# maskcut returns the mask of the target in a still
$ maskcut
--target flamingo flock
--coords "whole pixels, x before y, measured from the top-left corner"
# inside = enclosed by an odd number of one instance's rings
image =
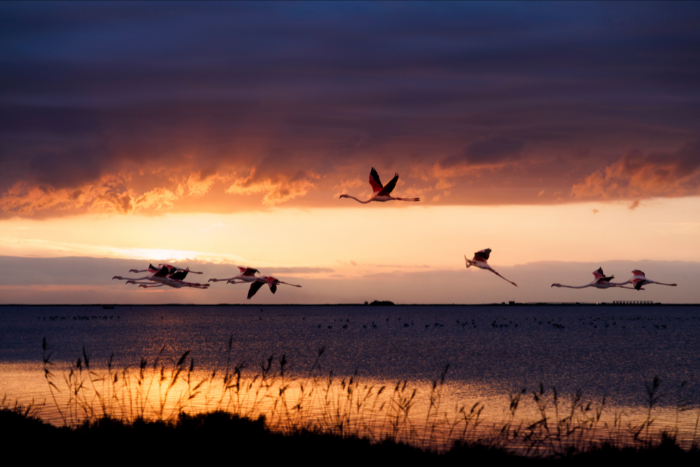
[[[115,276],[111,279],[125,280],[127,284],[138,284],[140,288],[153,288],[166,286],[174,288],[182,288],[186,287],[203,289],[207,289],[210,284],[203,284],[183,281],[191,271],[164,264],[159,264],[159,268],[154,267],[151,263],[146,270],[139,270],[133,269],[128,272],[149,272],[147,276],[132,278],[129,277]],[[192,272],[196,274],[203,274],[200,272]]]
[[[211,282],[225,282],[229,284],[250,284],[247,294],[247,299],[251,299],[266,283],[271,291],[275,295],[278,285],[287,285],[299,288],[302,286],[281,281],[273,276],[257,275],[260,271],[254,268],[238,266],[239,272],[236,276],[221,279],[211,278],[204,284],[184,281],[188,274],[203,274],[167,264],[160,264],[156,267],[149,263],[148,268],[143,270],[131,269],[129,273],[149,273],[144,277],[130,277],[115,276],[111,279],[125,280],[127,284],[137,284],[141,288],[152,288],[159,287],[208,289]],[[636,269],[632,271],[633,276],[630,280],[620,283],[611,282],[614,276],[606,276],[601,266],[593,274],[594,280],[588,284],[577,286],[554,283],[549,287],[580,289],[591,287],[599,289],[621,288],[640,291],[645,290],[644,286],[651,284],[670,286],[677,286],[677,284],[665,283],[649,280],[641,270]],[[353,196],[346,194],[341,194],[339,198],[351,198],[362,204],[367,204],[371,202],[401,201],[418,202],[421,198],[403,198],[390,196],[395,188],[399,178],[398,173],[384,186],[376,170],[372,166],[369,177],[369,181],[373,192],[369,199],[363,201]],[[488,263],[492,250],[488,248],[475,252],[471,260],[464,255],[466,268],[474,267],[488,271],[517,287],[517,284],[507,279],[491,267]]]
[[[211,286],[208,282],[214,282],[225,281],[230,284],[245,283],[251,283],[246,299],[252,298],[262,286],[267,284],[271,292],[275,294],[277,290],[277,286],[282,284],[300,288],[302,286],[281,281],[273,276],[256,276],[259,270],[247,267],[238,267],[240,273],[232,278],[220,279],[212,278],[205,284],[186,282],[184,280],[189,273],[202,274],[202,272],[196,272],[166,264],[159,264],[159,268],[149,264],[148,268],[143,270],[132,269],[128,272],[136,273],[147,272],[150,274],[142,277],[129,277],[115,276],[111,279],[125,280],[127,284],[137,284],[141,288],[151,288],[167,286],[174,288],[182,288],[186,287],[202,289],[207,289]]]

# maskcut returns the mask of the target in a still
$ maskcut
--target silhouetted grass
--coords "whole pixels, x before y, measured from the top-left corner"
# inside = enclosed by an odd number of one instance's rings
[[[608,444],[592,447],[586,451],[570,451],[555,455],[528,456],[487,444],[460,442],[441,452],[389,440],[376,442],[367,437],[343,436],[306,429],[299,429],[290,433],[277,433],[268,428],[263,417],[254,420],[221,411],[193,415],[181,413],[171,421],[138,419],[128,422],[107,417],[84,422],[74,427],[56,427],[20,411],[0,408],[0,431],[4,444],[25,459],[46,460],[69,457],[115,464],[134,461],[187,462],[197,461],[285,463],[302,458],[305,463],[350,463],[362,461],[402,463],[429,462],[433,464],[476,463],[480,465],[593,465],[597,463],[621,465],[634,462],[644,465],[655,462],[661,465],[698,465],[700,453],[696,448],[686,451],[680,448],[672,438],[664,437],[655,446],[637,447],[619,447]]]
[[[50,351],[44,339],[44,373],[51,395],[51,405],[62,421],[62,428],[45,424],[38,416],[43,406],[12,406],[4,399],[0,411],[0,423],[4,432],[16,425],[52,442],[87,443],[94,447],[116,442],[121,447],[140,439],[175,449],[190,444],[213,447],[218,442],[264,452],[266,461],[272,451],[336,458],[367,458],[445,460],[501,460],[520,465],[534,461],[581,463],[603,458],[629,461],[663,455],[681,460],[698,459],[698,422],[700,415],[678,396],[675,426],[660,425],[655,419],[661,382],[657,377],[647,384],[646,417],[634,419],[615,412],[607,418],[608,400],[586,401],[580,391],[562,398],[555,388],[528,392],[523,390],[511,396],[507,412],[500,421],[483,419],[484,403],[446,405],[448,364],[430,386],[424,389],[406,381],[380,386],[365,383],[355,375],[341,379],[323,371],[321,361],[325,348],[319,349],[315,362],[304,377],[289,374],[287,357],[265,359],[256,371],[248,371],[246,362],[235,362],[232,357],[232,340],[228,344],[226,368],[222,371],[198,372],[188,351],[172,362],[164,356],[164,349],[150,362],[143,358],[138,367],[115,369],[111,356],[104,368],[96,369],[86,350],[66,371],[54,374]],[[695,413],[695,430],[680,430],[680,413]],[[523,414],[522,406],[526,401],[536,409]]]

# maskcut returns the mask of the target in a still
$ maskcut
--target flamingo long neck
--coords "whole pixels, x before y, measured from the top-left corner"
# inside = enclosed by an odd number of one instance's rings
[[[365,201],[360,200],[355,197],[350,195],[346,195],[347,198],[351,198],[362,204],[366,204],[373,200],[371,198]]]
[[[114,276],[119,280],[139,280],[150,279],[151,277],[151,275],[147,276],[135,278],[125,277],[118,276]]]
[[[575,289],[580,289],[590,287],[594,284],[590,284],[582,286],[575,286],[563,285],[559,284],[558,287],[570,288]]]

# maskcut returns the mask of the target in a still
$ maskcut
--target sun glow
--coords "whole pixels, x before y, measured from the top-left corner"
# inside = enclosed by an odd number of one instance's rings
[[[687,220],[700,217],[700,204],[696,198],[647,201],[634,209],[620,203],[587,203],[550,206],[452,207],[370,205],[357,207],[339,202],[338,209],[286,209],[228,214],[169,214],[161,216],[86,216],[41,220],[13,219],[0,221],[0,256],[28,258],[67,258],[57,270],[36,275],[35,270],[59,263],[24,263],[13,260],[2,281],[11,289],[3,291],[6,303],[99,303],[154,303],[141,291],[110,282],[111,277],[148,264],[166,262],[204,272],[198,281],[237,275],[236,266],[251,266],[304,286],[300,289],[256,298],[264,303],[355,303],[382,297],[403,303],[487,303],[508,300],[532,301],[569,299],[591,301],[602,299],[600,295],[559,293],[548,288],[552,282],[579,284],[590,282],[590,272],[602,266],[607,273],[623,279],[644,260],[666,262],[665,270],[647,269],[650,279],[688,284],[692,281],[691,262],[700,262],[700,250],[696,246],[700,225]],[[196,303],[247,302],[245,291],[239,287],[219,286],[206,291],[179,291],[167,295],[177,302]],[[493,281],[490,274],[465,269],[463,256],[485,248],[493,249],[489,264],[520,287]],[[698,295],[689,286],[677,290],[654,289],[644,297],[659,301],[695,302]],[[570,263],[588,263],[566,273],[541,262],[555,262],[560,269]],[[607,291],[604,300],[630,299],[618,291]],[[35,288],[42,284],[62,284],[56,289]],[[100,263],[82,261],[78,259],[105,259]],[[89,284],[79,290],[67,286]],[[675,266],[670,261],[686,262]]]
[[[44,220],[13,219],[1,221],[0,255],[38,257],[82,256],[176,261],[197,260],[206,262],[286,267],[328,267],[345,270],[350,274],[372,270],[449,268],[461,263],[461,256],[488,247],[493,249],[492,264],[510,266],[527,262],[553,260],[562,261],[637,260],[643,259],[700,261],[700,250],[695,247],[700,224],[687,221],[700,215],[700,203],[694,198],[651,201],[633,211],[623,204],[587,203],[555,206],[439,207],[342,206],[336,209],[277,209],[267,212],[251,212],[231,214],[171,214],[160,216],[85,216]],[[668,245],[668,233],[673,233],[673,248]]]

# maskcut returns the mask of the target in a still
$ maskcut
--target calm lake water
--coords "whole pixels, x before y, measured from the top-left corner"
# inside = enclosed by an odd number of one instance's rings
[[[560,394],[569,395],[580,389],[591,401],[606,396],[611,406],[642,410],[647,399],[644,385],[657,375],[661,380],[659,408],[675,408],[680,402],[696,409],[700,404],[700,306],[256,306],[115,306],[113,310],[97,306],[0,306],[0,392],[15,398],[46,400],[48,392],[41,368],[42,338],[46,337],[57,372],[78,359],[84,346],[93,364],[104,366],[112,353],[116,367],[137,367],[142,357],[152,361],[164,347],[164,358],[174,360],[190,349],[196,369],[211,371],[226,366],[228,341],[232,337],[232,361],[248,363],[248,373],[260,372],[260,363],[273,354],[276,362],[284,353],[291,373],[302,377],[310,372],[321,347],[326,348],[320,360],[324,372],[332,371],[339,377],[355,374],[372,382],[407,380],[420,386],[440,377],[442,369],[449,363],[447,377],[453,397],[480,401],[502,409],[509,396],[523,389],[536,392],[542,382],[546,388],[556,387]]]

